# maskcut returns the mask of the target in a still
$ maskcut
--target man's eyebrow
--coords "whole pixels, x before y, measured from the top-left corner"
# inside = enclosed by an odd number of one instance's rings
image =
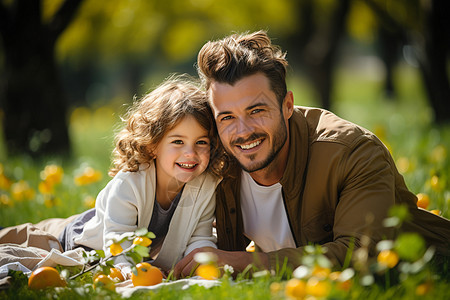
[[[251,105],[246,108],[246,110],[251,110],[255,108],[255,107],[266,106],[267,106],[267,104],[262,102],[258,102],[260,103],[256,103]]]
[[[230,111],[222,111],[224,112],[220,112],[216,115],[216,119],[217,118],[222,115],[226,115],[231,114],[233,113]]]
[[[258,103],[253,104],[245,108],[247,109],[244,110],[248,111],[254,109],[255,107],[268,106],[266,103],[262,102],[258,102]],[[232,114],[232,111],[225,111],[217,113],[216,118],[220,117],[222,115],[227,115]]]

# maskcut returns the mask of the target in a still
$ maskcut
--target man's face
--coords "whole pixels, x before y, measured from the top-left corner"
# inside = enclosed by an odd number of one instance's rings
[[[244,170],[250,173],[261,170],[267,167],[278,157],[281,150],[287,148],[288,128],[288,120],[292,113],[293,100],[290,93],[289,101],[284,100],[282,111],[275,95],[270,88],[269,80],[261,72],[243,78],[232,85],[212,81],[209,89],[212,107],[220,138],[227,152],[234,156]],[[287,151],[283,151],[283,156],[287,156]]]

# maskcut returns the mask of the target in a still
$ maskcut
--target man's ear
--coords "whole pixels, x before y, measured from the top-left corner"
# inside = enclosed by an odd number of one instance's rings
[[[292,91],[288,91],[283,101],[283,115],[286,120],[290,118],[292,116],[294,107],[294,100]]]

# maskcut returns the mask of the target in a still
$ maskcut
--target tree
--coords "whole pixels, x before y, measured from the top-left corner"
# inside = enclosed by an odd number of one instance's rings
[[[450,27],[449,20],[446,9],[446,1],[442,0],[418,1],[401,1],[398,5],[402,6],[405,11],[408,10],[413,11],[412,16],[409,20],[398,20],[393,14],[388,5],[383,6],[378,1],[372,0],[365,0],[365,2],[374,12],[378,17],[382,25],[390,28],[395,31],[397,35],[401,36],[400,40],[404,44],[409,44],[414,47],[429,101],[434,112],[435,122],[438,123],[450,122],[450,88],[449,79],[447,71],[447,61],[450,48]]]
[[[4,111],[3,126],[6,146],[9,153],[25,152],[35,154],[61,153],[69,151],[70,146],[66,116],[66,103],[55,58],[55,44],[58,38],[70,23],[82,1],[83,0],[65,0],[49,20],[44,20],[42,13],[42,0],[17,0],[15,1],[0,1],[0,32],[4,56],[4,70],[6,81],[4,85],[4,97],[1,104]]]

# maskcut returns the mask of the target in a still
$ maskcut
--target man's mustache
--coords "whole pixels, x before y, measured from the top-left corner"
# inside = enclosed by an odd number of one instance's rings
[[[248,143],[253,141],[256,140],[264,138],[268,135],[260,133],[252,133],[250,136],[244,139],[245,138],[240,137],[234,140],[230,143],[232,146],[236,146]]]

